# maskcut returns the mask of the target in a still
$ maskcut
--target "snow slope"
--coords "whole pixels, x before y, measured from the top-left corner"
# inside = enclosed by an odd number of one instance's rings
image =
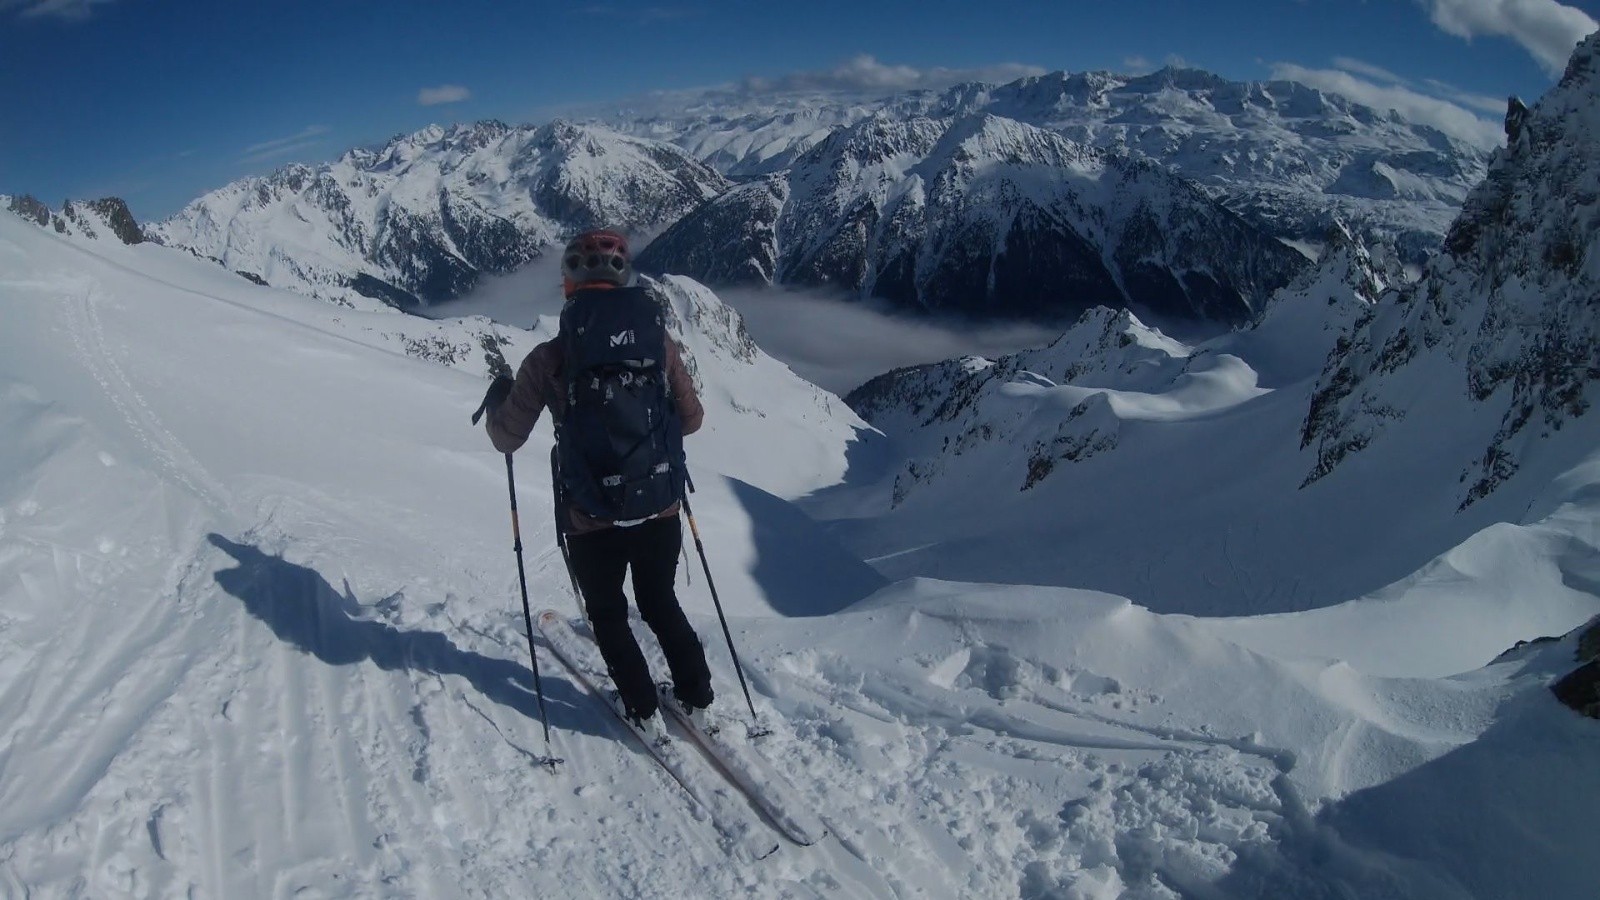
[[[705,818],[541,655],[559,775],[530,764],[543,753],[506,524],[504,461],[465,420],[484,388],[483,322],[428,322],[386,311],[354,311],[257,285],[173,249],[63,236],[0,214],[0,682],[0,895],[24,897],[1122,897],[1576,897],[1593,884],[1580,852],[1599,789],[1592,764],[1600,731],[1557,705],[1543,687],[1572,652],[1565,642],[1531,647],[1483,667],[1475,644],[1507,645],[1579,610],[1594,612],[1596,455],[1545,481],[1537,508],[1489,552],[1467,544],[1385,597],[1300,615],[1203,619],[1161,614],[1094,590],[909,579],[887,585],[787,501],[808,493],[816,503],[877,447],[851,414],[740,339],[737,320],[709,291],[679,278],[662,282],[708,400],[708,429],[690,439],[699,520],[758,707],[776,732],[760,749],[825,818],[834,837],[757,864],[732,860]],[[516,460],[531,594],[535,605],[574,609],[550,537],[543,426]],[[1217,356],[1213,369],[1184,373],[1189,399],[1160,406],[1134,396],[1116,413],[1135,425],[1226,419],[1232,381],[1206,386],[1206,372],[1245,371]],[[726,716],[738,715],[737,690],[701,576],[685,572],[680,591],[708,646]],[[1138,332],[1122,361],[1161,369],[1182,345]],[[1102,525],[1150,526],[1153,505],[1102,504]],[[1525,600],[1439,633],[1469,595],[1487,610],[1507,591]],[[418,334],[470,350],[453,361],[406,352]],[[1056,547],[1057,531],[1007,532],[1036,554]],[[490,342],[513,361],[542,331]],[[1361,654],[1363,636],[1380,627],[1393,652]]]

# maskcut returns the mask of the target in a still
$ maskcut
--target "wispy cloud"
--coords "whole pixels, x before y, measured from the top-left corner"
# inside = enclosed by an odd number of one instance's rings
[[[69,21],[83,21],[90,17],[94,7],[114,2],[116,0],[0,0],[0,12],[18,11],[18,15],[23,18],[52,18]]]
[[[887,65],[864,53],[828,70],[795,72],[772,78],[750,76],[742,81],[741,88],[748,93],[798,92],[803,91],[890,92],[923,88],[941,88],[965,81],[1008,82],[1027,76],[1044,74],[1046,70],[1040,67],[1016,63],[1003,63],[985,67],[963,68],[938,67],[923,69],[901,65]]]
[[[1148,73],[1153,70],[1154,66],[1149,59],[1141,55],[1134,55],[1124,59],[1122,65],[1125,72],[1129,74],[1139,75]]]
[[[1373,108],[1396,111],[1410,121],[1431,126],[1448,135],[1487,149],[1498,146],[1502,141],[1502,126],[1497,122],[1485,119],[1451,99],[1424,92],[1402,81],[1382,84],[1343,69],[1313,69],[1290,63],[1277,63],[1272,66],[1272,78],[1295,81],[1340,95]]]
[[[1361,78],[1392,87],[1399,87],[1420,95],[1444,100],[1498,117],[1504,113],[1506,106],[1506,98],[1470,93],[1458,87],[1434,78],[1425,78],[1418,84],[1389,70],[1356,58],[1336,55],[1333,60],[1334,67]]]
[[[1332,60],[1335,67],[1372,80],[1396,84],[1407,84],[1407,80],[1384,68],[1355,58],[1343,56],[1337,56]]]
[[[1509,37],[1523,47],[1551,74],[1560,74],[1577,43],[1600,27],[1600,23],[1581,10],[1552,0],[1419,0],[1428,10],[1434,24],[1447,33],[1465,39],[1481,36]]]
[[[241,152],[240,161],[253,164],[287,156],[309,147],[322,143],[321,137],[332,131],[328,126],[312,125],[296,134],[264,141],[244,148]]]
[[[1430,92],[1442,98],[1450,100],[1463,106],[1479,110],[1497,117],[1503,116],[1506,110],[1507,102],[1505,97],[1474,94],[1438,80],[1426,78],[1423,83]]]
[[[419,91],[417,102],[424,106],[432,106],[459,102],[469,99],[472,95],[468,88],[458,85],[441,85],[441,86],[424,88]]]

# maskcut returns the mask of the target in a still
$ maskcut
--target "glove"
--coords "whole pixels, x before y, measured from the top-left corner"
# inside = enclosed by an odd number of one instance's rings
[[[486,411],[491,414],[506,400],[514,386],[514,379],[503,375],[497,375],[488,389],[478,410],[472,417],[472,421],[475,425]]]
[[[514,379],[503,375],[497,375],[486,392],[484,404],[488,411],[492,412],[507,399],[514,386]]]

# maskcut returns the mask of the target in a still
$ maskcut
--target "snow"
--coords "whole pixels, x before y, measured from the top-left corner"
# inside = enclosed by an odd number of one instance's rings
[[[743,338],[741,322],[708,290],[684,278],[661,282],[708,405],[707,429],[689,439],[696,516],[758,709],[776,732],[758,748],[830,828],[829,839],[758,862],[731,861],[709,821],[547,657],[539,658],[560,773],[545,773],[507,518],[504,460],[466,420],[485,387],[482,335],[499,335],[512,363],[549,332],[345,308],[251,283],[179,250],[57,235],[0,214],[0,725],[0,895],[25,897],[502,897],[506,896],[1075,897],[1582,896],[1594,886],[1584,853],[1599,792],[1600,729],[1560,707],[1544,688],[1572,655],[1571,638],[1498,655],[1518,640],[1560,633],[1600,610],[1600,433],[1593,416],[1568,423],[1498,495],[1454,516],[1455,469],[1437,465],[1439,446],[1479,446],[1496,424],[1443,407],[1441,434],[1402,428],[1303,492],[1304,458],[1275,449],[1298,432],[1309,382],[1264,383],[1247,340],[1189,348],[1123,314],[1103,312],[1026,362],[961,360],[966,376],[1004,370],[978,408],[1008,435],[1059,426],[1065,411],[1085,408],[1075,425],[1115,431],[1117,445],[1019,492],[1018,448],[980,442],[892,512],[866,512],[882,486],[868,476],[890,440]],[[575,612],[550,529],[546,425],[515,459],[530,592],[535,607]],[[724,715],[739,716],[737,685],[693,551],[679,590],[709,650]],[[858,517],[821,526],[831,503]]]

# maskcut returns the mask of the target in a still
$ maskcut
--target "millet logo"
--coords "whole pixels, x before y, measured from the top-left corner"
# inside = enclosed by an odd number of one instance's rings
[[[630,329],[610,336],[609,340],[612,347],[617,347],[634,344],[635,342],[635,335],[634,331]]]

